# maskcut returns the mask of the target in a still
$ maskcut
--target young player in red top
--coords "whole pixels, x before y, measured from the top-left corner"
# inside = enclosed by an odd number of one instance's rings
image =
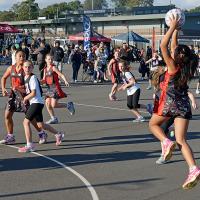
[[[58,103],[59,99],[67,97],[67,96],[63,91],[61,88],[59,81],[59,77],[62,78],[66,86],[69,86],[69,84],[64,75],[59,71],[57,69],[53,64],[53,60],[51,55],[49,54],[47,54],[45,59],[46,63],[46,67],[44,69],[44,74],[43,78],[42,83],[45,83],[47,86],[48,87],[46,95],[46,106],[51,118],[50,120],[45,123],[50,124],[56,124],[58,123],[58,119],[55,115],[54,110],[54,108],[67,108],[72,116],[75,112],[75,110],[73,102],[63,103]]]
[[[23,99],[24,93],[22,92],[24,88],[24,75],[23,66],[25,59],[25,55],[23,51],[21,50],[17,50],[15,56],[16,60],[16,64],[11,66],[7,68],[6,72],[3,75],[1,79],[2,95],[5,96],[9,96],[8,102],[7,102],[5,110],[5,122],[7,133],[7,134],[4,139],[0,141],[1,144],[14,144],[15,142],[15,138],[13,132],[13,128],[14,124],[12,119],[14,112],[26,112],[28,105],[24,105],[23,103]],[[10,95],[6,89],[6,82],[9,77],[10,77],[11,83],[11,90]],[[40,134],[40,130],[34,122],[33,123],[33,124]]]
[[[119,52],[117,51],[115,51],[114,56],[114,58],[112,58],[108,65],[108,73],[111,78],[112,83],[113,85],[111,91],[109,95],[109,99],[112,101],[113,100],[117,100],[116,95],[117,90],[118,86],[118,85],[120,82],[120,73],[121,73],[119,69]]]

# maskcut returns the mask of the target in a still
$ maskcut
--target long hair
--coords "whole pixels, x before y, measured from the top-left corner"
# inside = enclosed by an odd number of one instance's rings
[[[130,62],[129,62],[126,60],[120,58],[119,63],[120,64],[121,63],[125,71],[129,71],[130,69]]]
[[[176,82],[178,87],[185,84],[193,78],[196,71],[197,71],[198,63],[198,57],[194,54],[193,54],[188,46],[184,45],[178,45],[176,49],[175,50],[174,55],[174,59],[177,66],[179,66],[180,70],[180,73],[177,73]]]

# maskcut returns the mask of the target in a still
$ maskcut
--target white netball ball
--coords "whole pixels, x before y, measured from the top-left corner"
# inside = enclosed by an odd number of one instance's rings
[[[176,16],[177,14],[179,22],[179,26],[183,26],[185,22],[185,16],[184,12],[180,9],[178,8],[174,8],[176,9],[172,9],[168,11],[165,17],[165,21],[168,27],[170,27],[170,24],[171,20],[169,19],[173,19],[173,16],[172,15]]]

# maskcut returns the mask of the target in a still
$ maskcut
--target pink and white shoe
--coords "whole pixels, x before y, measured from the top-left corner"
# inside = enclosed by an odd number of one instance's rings
[[[35,151],[35,147],[32,143],[32,145],[28,146],[27,145],[23,147],[19,147],[18,150],[18,152],[22,153],[26,153]]]
[[[64,138],[64,132],[60,132],[55,135],[56,139],[56,145],[59,146],[62,142]]]
[[[184,190],[185,189],[191,189],[196,186],[198,182],[200,179],[200,169],[197,167],[189,173],[187,178],[182,186]]]
[[[162,142],[162,151],[163,159],[166,161],[170,160],[172,156],[172,152],[175,150],[176,144],[177,143],[175,143],[167,138],[166,138],[164,142]]]

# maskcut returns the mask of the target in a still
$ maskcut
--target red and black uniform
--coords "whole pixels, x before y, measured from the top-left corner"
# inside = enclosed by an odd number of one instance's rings
[[[60,86],[59,79],[57,73],[53,71],[53,66],[52,64],[49,70],[47,70],[47,66],[44,70],[45,78],[45,83],[46,83],[48,88],[46,94],[46,98],[53,98],[58,99],[62,98],[67,97],[67,93],[66,95],[62,90]]]
[[[24,72],[22,68],[18,71],[16,71],[16,66],[14,65],[12,65],[11,70],[10,81],[11,79],[11,92],[9,96],[9,98],[6,106],[6,110],[13,112],[25,112],[26,110],[22,102],[23,100],[24,94],[16,90],[14,90],[14,88],[23,87],[24,85]]]
[[[186,119],[190,119],[192,116],[191,107],[188,95],[188,87],[187,83],[183,83],[181,86],[177,86],[176,82],[177,80],[177,76],[179,72],[178,68],[176,72],[172,74],[167,71],[163,74],[160,77],[159,83],[159,88],[156,94],[154,105],[154,113],[155,113],[161,116],[172,117],[180,117]]]
[[[112,60],[111,69],[111,80],[113,84],[116,83],[120,83],[120,73],[122,72],[120,72],[118,64],[118,59],[117,61],[114,57]]]

